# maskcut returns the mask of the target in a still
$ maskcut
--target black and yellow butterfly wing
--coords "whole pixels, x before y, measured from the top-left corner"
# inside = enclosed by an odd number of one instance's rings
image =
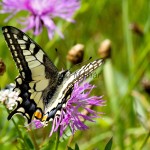
[[[47,104],[49,99],[46,95],[52,95],[55,90],[57,85],[58,75],[58,71],[57,69],[41,48],[41,47],[32,40],[24,33],[18,29],[14,27],[8,26],[6,26],[2,28],[2,29],[5,39],[14,59],[17,66],[19,70],[20,75],[15,79],[16,83],[16,87],[13,89],[19,92],[19,97],[17,101],[17,105],[15,109],[11,112],[7,119],[9,119],[15,114],[19,113],[26,117],[28,119],[28,123],[31,122],[33,115],[36,111],[40,111],[42,115],[46,104]],[[40,115],[39,118],[41,117]]]
[[[66,103],[70,96],[74,87],[74,84],[86,78],[96,69],[102,64],[102,60],[100,59],[94,61],[84,66],[80,69],[71,74],[70,72],[66,70],[61,72],[59,72],[52,62],[47,56],[38,44],[37,44],[24,33],[18,29],[10,26],[6,26],[2,28],[5,39],[14,59],[17,66],[19,70],[19,76],[15,80],[16,84],[15,91],[19,92],[18,98],[16,101],[17,104],[15,109],[9,114],[8,119],[10,119],[13,115],[18,113],[23,115],[28,121],[29,124],[33,118],[38,119],[46,123],[55,117],[55,116],[60,114],[62,107],[65,107]]]

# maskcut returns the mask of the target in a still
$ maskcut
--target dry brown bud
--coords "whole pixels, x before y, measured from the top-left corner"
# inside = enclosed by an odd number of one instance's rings
[[[108,39],[107,39],[103,41],[102,42],[98,50],[98,54],[99,53],[101,58],[106,59],[104,58],[109,58],[111,55],[111,41]]]
[[[149,95],[150,93],[150,81],[149,80],[144,78],[141,83],[142,83],[142,85],[146,93],[147,92]]]
[[[135,23],[131,23],[129,27],[130,27],[131,30],[138,35],[143,36],[144,34],[143,30],[139,25]]]
[[[81,63],[83,59],[84,51],[84,45],[82,44],[77,44],[71,48],[68,53],[67,58],[71,63],[76,64]]]
[[[6,70],[6,67],[3,61],[2,60],[1,58],[0,60],[0,76],[2,76]]]

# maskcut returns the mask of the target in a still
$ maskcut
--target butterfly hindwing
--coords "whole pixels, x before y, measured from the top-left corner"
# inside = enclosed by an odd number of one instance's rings
[[[32,40],[24,33],[18,29],[10,26],[6,26],[2,28],[4,36],[9,48],[10,48],[13,58],[14,59],[19,70],[20,76],[16,78],[16,89],[18,89],[21,91],[19,95],[22,99],[22,103],[19,102],[17,108],[12,112],[10,116],[11,116],[16,113],[21,113],[27,117],[29,122],[30,119],[30,122],[33,114],[32,112],[36,111],[36,109],[41,109],[43,112],[46,103],[48,103],[47,96],[48,91],[50,90],[50,91],[56,88],[57,84],[58,76],[58,71],[57,69],[38,44],[37,44]],[[30,109],[26,109],[26,107],[28,107],[27,103],[31,103],[29,104],[32,105],[31,110]],[[24,108],[25,112],[22,113],[21,110],[23,111]],[[33,104],[35,108],[33,108]],[[26,116],[28,115],[29,117]]]
[[[15,80],[16,86],[14,89],[14,91],[18,92],[19,93],[18,98],[16,101],[16,108],[9,114],[8,119],[12,119],[10,118],[15,114],[21,114],[25,117],[27,118],[28,122],[31,122],[32,118],[32,117],[34,113],[37,109],[37,104],[34,102],[35,101],[30,99],[31,93],[27,91],[30,89],[29,84],[22,80],[22,79],[19,75]],[[42,112],[41,108],[39,108],[41,111]]]

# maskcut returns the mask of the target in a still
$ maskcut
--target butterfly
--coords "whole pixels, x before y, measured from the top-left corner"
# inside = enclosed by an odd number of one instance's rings
[[[9,121],[13,115],[18,114],[22,114],[27,120],[29,124],[33,119],[37,119],[46,124],[50,121],[53,120],[56,115],[59,115],[60,110],[65,107],[67,102],[70,97],[74,87],[75,83],[80,81],[87,77],[96,69],[101,65],[103,61],[102,59],[98,59],[83,66],[76,71],[72,73],[68,70],[66,70],[59,72],[57,68],[38,44],[34,42],[31,38],[20,30],[14,27],[10,26],[3,26],[2,29],[4,37],[19,71],[19,76],[16,77],[15,82],[16,84],[14,90],[19,93],[18,98],[16,101],[16,106],[13,111],[9,114],[8,119]]]

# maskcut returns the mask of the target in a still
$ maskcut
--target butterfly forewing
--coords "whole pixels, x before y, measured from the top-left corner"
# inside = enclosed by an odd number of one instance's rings
[[[10,49],[14,59],[16,63],[20,73],[21,77],[27,81],[31,81],[41,77],[36,77],[39,76],[43,76],[43,74],[38,74],[36,73],[40,70],[42,70],[41,72],[43,73],[44,71],[44,75],[48,78],[50,78],[53,80],[54,77],[58,75],[58,70],[48,58],[38,44],[37,44],[32,40],[24,33],[18,29],[10,26],[7,26],[2,28],[5,39]]]
[[[22,99],[22,103],[18,101],[18,105],[16,109],[10,114],[9,119],[12,115],[16,113],[22,113],[28,120],[30,123],[33,114],[36,109],[40,109],[41,113],[44,109],[45,105],[48,101],[46,97],[49,90],[53,90],[55,89],[57,85],[58,75],[58,71],[57,69],[51,61],[46,55],[38,44],[37,44],[32,40],[24,33],[18,29],[10,26],[6,26],[2,28],[4,36],[9,48],[10,48],[13,58],[19,70],[20,75],[16,79],[16,86],[15,90],[19,91],[20,92],[19,97],[23,98]]]
[[[86,78],[91,75],[91,73],[95,70],[102,64],[103,60],[102,59],[98,59],[94,61],[89,63],[90,64],[85,65],[78,70],[73,73],[72,72],[72,76],[74,76],[74,78],[72,82],[74,85],[77,81],[78,82],[84,79],[85,78]]]

